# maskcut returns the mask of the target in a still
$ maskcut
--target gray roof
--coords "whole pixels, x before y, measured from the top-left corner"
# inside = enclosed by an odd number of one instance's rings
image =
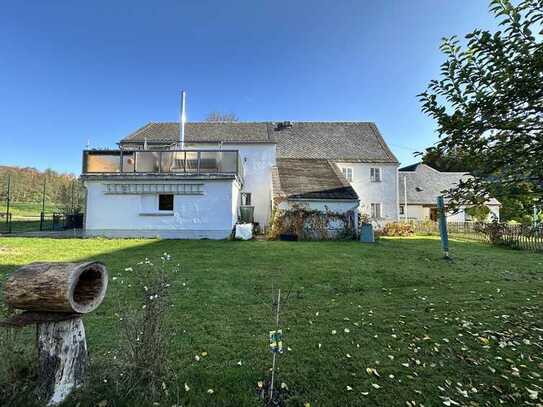
[[[185,139],[187,143],[277,143],[277,158],[300,158],[329,159],[339,161],[350,161],[392,163],[399,162],[386,144],[375,124],[366,122],[292,122],[292,125],[279,128],[276,122],[195,122],[185,124]],[[145,139],[149,143],[174,143],[179,141],[179,123],[150,123],[137,130],[121,140],[121,144],[142,143]]]
[[[303,199],[346,200],[358,200],[357,194],[335,164],[327,160],[321,159],[278,159],[276,167],[273,167],[272,176],[273,194],[274,198]]]
[[[438,196],[443,194],[443,192],[457,186],[460,180],[465,180],[471,177],[468,173],[462,172],[441,172],[423,163],[418,163],[399,169],[399,196],[400,204],[404,204],[404,178],[406,179],[407,193],[407,204],[432,205],[436,205],[436,201]],[[486,204],[498,205],[499,203],[496,199],[492,198]]]
[[[270,138],[267,123],[215,122],[190,122],[185,124],[185,140],[189,143],[207,143],[230,142],[263,142],[274,143]],[[121,140],[121,144],[136,142],[142,142],[146,140],[151,143],[158,143],[169,142],[174,143],[180,141],[179,128],[179,123],[175,122],[151,122],[140,128],[127,136]]]

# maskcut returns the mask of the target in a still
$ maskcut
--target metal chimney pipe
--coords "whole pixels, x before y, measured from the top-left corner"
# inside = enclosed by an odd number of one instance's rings
[[[180,129],[180,141],[181,149],[185,149],[185,125],[186,119],[185,106],[186,92],[183,90],[181,93],[181,102],[180,123],[179,125]]]

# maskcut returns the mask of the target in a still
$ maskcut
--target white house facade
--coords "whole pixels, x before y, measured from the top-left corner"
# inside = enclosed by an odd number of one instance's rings
[[[273,206],[284,208],[301,205],[309,208],[334,212],[361,211],[377,222],[398,220],[398,162],[373,123],[357,122],[296,122],[208,123],[185,123],[182,143],[179,123],[149,123],[121,140],[116,150],[85,150],[83,156],[83,178],[87,193],[85,230],[88,235],[132,237],[193,238],[222,239],[228,237],[236,223],[250,220],[262,230],[268,226]]]

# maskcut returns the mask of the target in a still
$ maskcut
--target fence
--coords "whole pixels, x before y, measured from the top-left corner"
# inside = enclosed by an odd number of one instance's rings
[[[3,212],[0,216],[0,234],[13,234],[38,231],[55,231],[74,228],[81,228],[82,216],[75,215],[73,216],[60,213],[42,213],[38,216],[15,216],[11,213],[7,214]]]
[[[536,251],[543,251],[543,225],[539,225],[533,226],[529,225],[498,223],[460,222],[448,222],[448,231],[451,236],[471,239],[500,245],[504,245],[512,248]],[[431,221],[413,221],[409,222],[412,226],[414,233],[418,234],[439,235],[438,223]]]

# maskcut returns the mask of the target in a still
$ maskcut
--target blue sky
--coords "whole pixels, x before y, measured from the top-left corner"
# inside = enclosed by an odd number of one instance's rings
[[[403,164],[414,162],[412,152],[435,143],[434,123],[422,113],[416,97],[437,74],[443,58],[438,49],[440,37],[456,34],[462,35],[477,27],[493,29],[495,23],[488,13],[488,0],[354,0],[138,1],[20,1],[3,3],[0,19],[0,164],[26,166],[79,173],[82,149],[89,139],[93,147],[111,147],[120,138],[149,121],[175,121],[178,117],[180,88],[188,91],[188,121],[202,120],[210,111],[234,112],[244,121],[288,120],[299,121],[374,121]]]

